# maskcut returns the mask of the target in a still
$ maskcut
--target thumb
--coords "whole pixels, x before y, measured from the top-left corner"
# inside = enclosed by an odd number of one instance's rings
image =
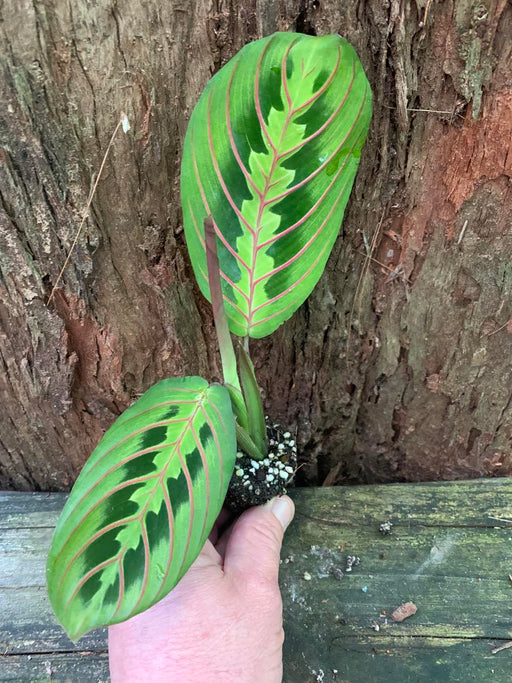
[[[233,526],[226,549],[224,560],[224,570],[226,574],[238,574],[237,578],[257,574],[262,578],[271,582],[277,582],[279,567],[279,559],[284,532],[293,518],[295,509],[292,501],[287,495],[273,499],[264,505],[252,508],[244,512]]]

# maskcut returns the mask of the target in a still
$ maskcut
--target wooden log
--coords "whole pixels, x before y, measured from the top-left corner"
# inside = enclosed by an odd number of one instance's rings
[[[281,577],[286,627],[285,658],[287,682],[333,680],[365,683],[371,681],[426,681],[509,680],[510,653],[491,654],[491,648],[512,638],[512,620],[509,606],[512,587],[508,578],[512,565],[512,479],[436,484],[397,485],[301,490],[296,492],[297,514],[285,544]],[[417,606],[417,613],[399,624],[389,619],[393,610],[409,600]],[[380,524],[391,522],[391,533],[384,535],[379,530]],[[347,573],[347,557],[360,558]]]
[[[106,652],[101,653],[84,651],[83,652],[61,653],[56,653],[27,656],[0,656],[0,669],[1,681],[23,681],[38,682],[47,681],[73,683],[104,683],[109,680],[108,667],[108,656]]]
[[[292,491],[298,514],[286,536],[282,554],[281,578],[285,623],[285,683],[401,681],[510,681],[510,649],[493,654],[490,650],[512,639],[512,621],[510,611],[512,556],[512,478],[462,482],[298,489]],[[0,681],[108,681],[106,629],[95,630],[73,645],[55,620],[46,595],[44,572],[46,555],[54,525],[66,498],[65,494],[0,493]],[[390,620],[391,612],[405,602],[413,602],[418,612],[399,623]],[[390,533],[384,534],[378,527],[391,522]]]

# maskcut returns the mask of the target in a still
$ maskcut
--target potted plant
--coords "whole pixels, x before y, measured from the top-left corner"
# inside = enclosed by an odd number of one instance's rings
[[[302,304],[319,280],[337,235],[358,166],[371,115],[371,91],[354,49],[340,36],[313,37],[290,33],[278,33],[247,45],[209,81],[191,117],[183,152],[181,189],[185,234],[193,269],[202,293],[211,301],[224,374],[224,383],[210,383],[201,377],[166,378],[149,389],[115,421],[87,461],[74,486],[55,530],[47,566],[49,596],[57,617],[73,640],[95,627],[117,623],[151,607],[176,585],[200,552],[221,509],[231,480],[230,503],[243,505],[263,501],[283,491],[293,472],[296,455],[295,441],[277,425],[265,421],[260,394],[249,352],[249,339],[270,335]],[[235,351],[231,335],[239,339]]]

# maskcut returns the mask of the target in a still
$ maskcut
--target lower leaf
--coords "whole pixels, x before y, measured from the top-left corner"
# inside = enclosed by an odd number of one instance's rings
[[[145,610],[163,597],[176,585],[200,552],[223,504],[236,456],[235,423],[228,391],[223,385],[210,385],[200,377],[161,380],[124,412],[106,433],[84,467],[64,508],[53,538],[47,566],[47,577],[50,600],[57,616],[71,638],[75,640],[93,628],[117,623]]]

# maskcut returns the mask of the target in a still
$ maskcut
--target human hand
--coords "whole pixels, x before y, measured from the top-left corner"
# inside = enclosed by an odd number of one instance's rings
[[[282,603],[278,583],[279,557],[284,531],[293,518],[294,506],[290,498],[284,496],[274,499],[265,505],[249,509],[226,531],[219,537],[216,527],[197,559],[177,586],[161,601],[143,613],[109,628],[109,656],[112,683],[279,683],[282,678],[282,647],[284,636],[282,621]]]

